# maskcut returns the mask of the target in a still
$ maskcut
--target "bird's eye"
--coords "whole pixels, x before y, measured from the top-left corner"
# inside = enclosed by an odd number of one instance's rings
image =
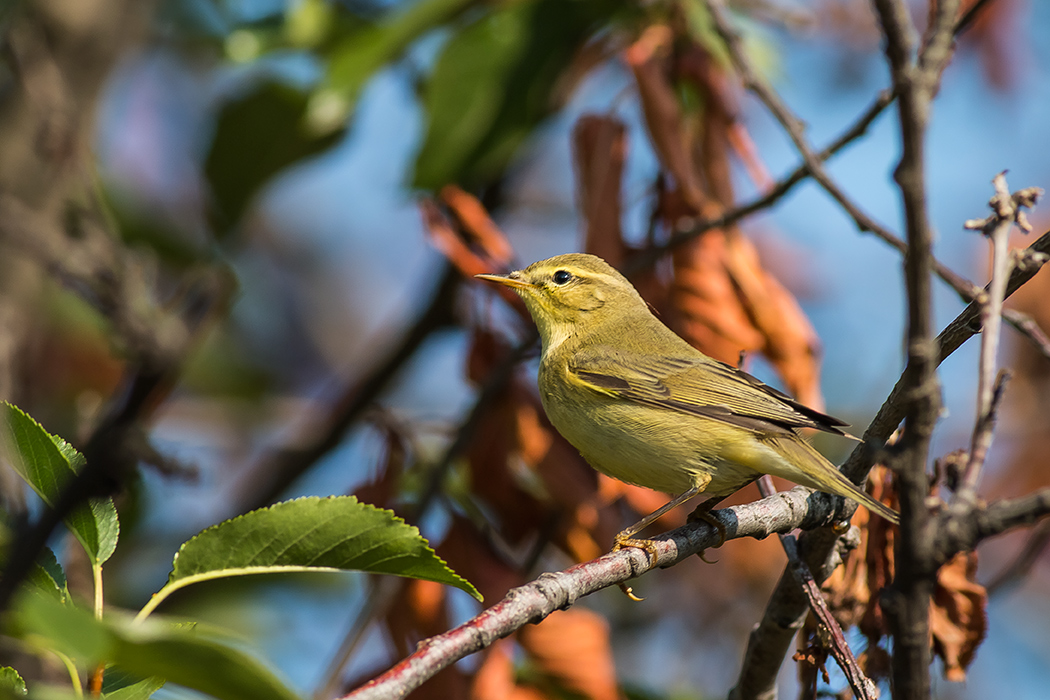
[[[558,270],[551,276],[554,283],[559,285],[563,285],[569,282],[572,278],[572,274],[565,270]]]

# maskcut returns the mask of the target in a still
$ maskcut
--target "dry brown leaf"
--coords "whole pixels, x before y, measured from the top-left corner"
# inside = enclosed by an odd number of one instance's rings
[[[675,276],[672,288],[672,301],[676,311],[675,330],[695,347],[714,358],[735,365],[739,360],[741,352],[756,352],[762,347],[764,340],[748,314],[727,268],[727,242],[724,232],[712,230],[674,251],[673,257]]]
[[[627,250],[623,240],[621,226],[621,184],[627,149],[626,128],[622,122],[612,117],[594,114],[581,116],[573,131],[574,157],[580,206],[586,226],[584,250],[605,259],[610,265],[619,268],[623,263]]]
[[[471,278],[476,274],[493,273],[505,269],[506,262],[491,258],[486,252],[475,252],[457,231],[435,203],[425,198],[419,205],[428,239],[464,277]],[[518,295],[508,288],[500,285],[490,285],[494,291],[506,300],[524,320],[528,318],[528,313]],[[483,230],[485,226],[483,222],[476,220],[479,215],[464,201],[456,201],[460,207],[465,209],[475,218],[470,221]],[[497,253],[504,254],[491,231],[483,234],[487,245],[494,246]]]
[[[692,211],[702,213],[708,201],[701,188],[700,179],[691,159],[691,140],[686,131],[681,111],[670,76],[670,59],[674,37],[672,29],[665,25],[652,25],[645,29],[640,37],[624,51],[624,59],[634,74],[647,127],[656,153],[666,169],[674,176],[677,188]]]
[[[944,663],[944,677],[950,681],[963,682],[966,678],[966,672],[987,632],[987,593],[984,587],[976,582],[977,552],[961,552],[938,570],[930,614],[930,626],[933,651]]]
[[[513,384],[496,399],[482,417],[467,455],[470,469],[470,492],[485,502],[500,519],[496,525],[501,536],[515,545],[532,536],[550,517],[550,506],[522,488],[519,477],[511,471],[512,464],[521,456],[518,435],[518,414],[523,392]]]
[[[397,656],[403,657],[412,651],[420,640],[442,633],[449,628],[449,620],[445,604],[445,593],[443,585],[424,581],[412,579],[401,581],[383,581],[378,585],[400,585],[401,589],[394,603],[389,606],[384,621],[391,642],[395,648]]]
[[[462,226],[463,231],[477,243],[486,257],[496,265],[490,269],[501,269],[510,263],[513,256],[513,248],[504,234],[490,217],[483,204],[474,196],[454,185],[446,185],[440,192],[440,197]]]
[[[516,683],[516,675],[511,655],[512,641],[505,639],[496,642],[485,655],[484,659],[474,676],[470,693],[471,700],[548,700],[548,697],[537,689],[529,686],[521,686]]]
[[[743,306],[764,339],[761,350],[774,366],[789,390],[799,401],[817,410],[823,410],[823,399],[820,387],[820,345],[817,335],[795,299],[779,282],[763,269],[753,244],[741,235],[730,235],[726,242],[726,267],[738,291]]]
[[[883,588],[891,583],[894,570],[893,561],[894,529],[881,518],[874,517],[865,509],[858,509],[851,523],[860,529],[861,537],[859,545],[827,579],[822,588],[831,611],[844,630],[856,625],[868,640],[868,652],[857,658],[868,677],[878,680],[886,677],[889,668],[879,651],[878,644],[888,631],[879,600]],[[868,492],[877,500],[893,508],[898,507],[892,472],[882,465],[876,465],[868,477]]]
[[[817,689],[818,677],[826,684],[830,683],[830,677],[826,669],[826,662],[830,652],[820,644],[815,642],[809,643],[802,649],[794,654],[791,658],[798,663],[798,676],[801,689],[805,694],[800,697],[817,697]],[[812,638],[812,634],[799,637],[800,643],[803,639]]]
[[[426,231],[428,232],[430,241],[466,278],[500,269],[486,258],[474,252],[457,232],[449,221],[434,202],[426,198],[419,203]]]
[[[518,641],[539,671],[557,681],[558,685],[592,700],[619,700],[620,696],[610,642],[608,625],[604,618],[584,608],[577,608],[556,612],[537,625],[527,626],[519,630]]]

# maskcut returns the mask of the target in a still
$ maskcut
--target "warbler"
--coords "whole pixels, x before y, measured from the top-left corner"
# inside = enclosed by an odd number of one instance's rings
[[[542,404],[552,424],[595,469],[619,480],[674,495],[669,503],[616,537],[614,549],[630,546],[655,551],[652,541],[632,537],[671,508],[703,492],[712,504],[767,473],[804,486],[855,500],[889,521],[898,523],[898,514],[862,491],[807,442],[798,430],[808,427],[852,438],[841,429],[848,424],[806,406],[743,371],[702,354],[660,321],[628,280],[602,259],[588,254],[564,254],[507,274],[483,274],[476,277],[508,286],[521,296],[538,329],[542,345],[538,379]],[[725,527],[699,509],[695,515],[717,526],[724,543]]]

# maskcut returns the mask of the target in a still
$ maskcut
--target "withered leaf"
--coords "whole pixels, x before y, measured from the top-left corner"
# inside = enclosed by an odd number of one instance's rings
[[[966,680],[966,672],[987,632],[987,593],[984,587],[975,581],[977,562],[977,552],[961,552],[938,570],[930,614],[930,628],[934,653],[943,660],[944,675],[947,680],[960,682]]]
[[[574,158],[577,180],[577,192],[586,227],[584,249],[588,252],[603,258],[613,267],[621,267],[626,251],[621,228],[621,184],[627,149],[626,128],[621,121],[610,116],[589,114],[581,116],[573,131]]]
[[[607,622],[601,616],[584,608],[577,607],[569,610],[555,612],[538,625],[523,627],[517,636],[523,649],[540,672],[556,681],[558,685],[592,700],[620,700]]]

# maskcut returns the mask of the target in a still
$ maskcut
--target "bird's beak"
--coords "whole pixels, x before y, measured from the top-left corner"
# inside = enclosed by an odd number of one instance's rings
[[[521,275],[520,271],[515,271],[504,275],[494,274],[478,274],[474,277],[482,279],[504,285],[508,287],[519,289],[530,289],[535,286],[521,279]]]

